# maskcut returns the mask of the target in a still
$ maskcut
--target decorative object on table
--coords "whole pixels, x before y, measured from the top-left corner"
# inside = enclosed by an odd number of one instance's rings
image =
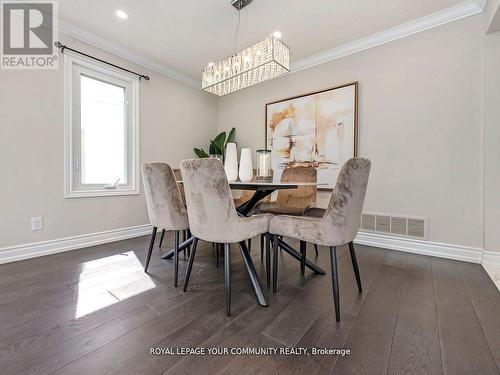
[[[239,170],[239,179],[243,182],[248,182],[252,180],[253,176],[252,154],[250,148],[242,148],[241,152]]]
[[[266,145],[272,152],[271,165],[275,176],[279,178],[284,169],[300,166],[313,167],[317,169],[318,177],[318,183],[327,183],[326,189],[331,190],[335,184],[337,176],[343,163],[350,158],[357,156],[358,122],[358,83],[354,82],[330,89],[277,101],[266,105]]]
[[[210,154],[209,157],[212,158],[216,159],[220,161],[222,163],[223,158],[221,154]]]
[[[282,33],[276,32],[251,46],[237,52],[237,34],[239,29],[241,9],[252,1],[244,0],[233,0],[232,4],[238,11],[238,17],[234,39],[234,54],[217,63],[210,63],[202,72],[202,88],[207,91],[220,96],[251,86],[269,79],[274,78],[288,72],[290,63],[290,49],[279,39]]]
[[[237,148],[236,143],[227,143],[226,148],[224,167],[228,181],[233,182],[237,180],[238,176],[238,169],[237,152]]]
[[[234,126],[226,136],[226,132],[222,132],[217,135],[214,140],[210,140],[209,153],[205,152],[203,148],[194,148],[193,150],[196,155],[200,158],[207,158],[212,156],[219,159],[224,164],[225,151],[227,143],[234,141],[235,134],[235,130]]]
[[[257,169],[256,180],[264,182],[272,182],[273,178],[273,172],[271,166],[271,150],[265,149],[261,149],[256,151],[257,159]]]

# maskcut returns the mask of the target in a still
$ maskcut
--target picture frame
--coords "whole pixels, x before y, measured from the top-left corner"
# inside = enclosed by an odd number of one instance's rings
[[[281,172],[286,168],[291,168],[300,166],[313,167],[318,170],[318,190],[332,191],[335,185],[337,176],[343,163],[350,158],[358,156],[358,124],[359,120],[358,111],[358,101],[359,83],[357,81],[334,87],[290,97],[265,104],[265,140],[266,148],[272,151],[271,161],[276,180],[280,178]]]

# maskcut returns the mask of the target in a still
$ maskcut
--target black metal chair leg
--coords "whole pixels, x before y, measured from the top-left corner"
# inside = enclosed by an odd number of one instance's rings
[[[216,266],[218,269],[219,265],[219,260],[220,254],[219,249],[220,251],[219,244],[217,243],[215,244],[216,256]]]
[[[251,249],[252,239],[248,239],[248,245],[247,245],[249,253],[251,253]]]
[[[270,287],[271,283],[271,257],[271,253],[270,234],[266,233],[268,234],[265,234],[266,242],[266,262],[265,266],[266,268],[267,286]]]
[[[317,244],[314,244],[314,247],[316,256],[318,256],[319,255],[318,248]]]
[[[362,293],[362,285],[360,277],[360,273],[359,270],[356,256],[354,246],[352,241],[348,243],[349,247],[352,262],[355,275],[358,287],[359,293]]]
[[[186,292],[189,281],[190,276],[191,274],[193,263],[198,241],[198,238],[194,238],[193,245],[193,246],[190,257],[189,258],[188,266],[186,272],[184,283],[183,291]]]
[[[340,321],[340,305],[339,286],[338,275],[337,264],[336,247],[334,246],[330,248],[331,265],[332,279],[332,283],[334,303],[335,307],[336,321]]]
[[[301,274],[304,274],[305,272],[305,265],[307,249],[307,243],[304,241],[300,241],[300,247],[301,259],[300,266]]]
[[[174,274],[173,281],[174,287],[177,287],[178,283],[178,276],[179,256],[179,231],[175,231],[174,252]]]
[[[226,312],[227,316],[230,316],[231,311],[231,294],[230,271],[230,244],[226,243],[225,245],[224,243],[224,263],[225,285],[225,294],[226,308]]]
[[[148,272],[147,271],[150,261],[150,257],[151,259],[152,252],[154,245],[156,235],[157,231],[157,227],[153,227],[151,236],[150,243],[146,260],[144,268],[144,272]]]
[[[161,248],[164,238],[166,230],[164,229],[163,228],[161,235],[159,244],[159,248]]]
[[[278,237],[277,235],[273,235],[273,241],[272,239],[273,249],[273,259],[272,264],[273,272],[272,280],[273,278],[273,293],[276,294],[277,290],[277,284],[278,264]]]
[[[191,233],[189,229],[187,230],[186,231],[188,240],[190,237],[191,239]],[[191,250],[191,246],[192,245],[188,246],[187,251],[190,255]]]
[[[264,259],[264,235],[266,238],[266,242],[267,240],[267,235],[261,234],[260,239],[261,258],[261,261],[265,260]]]
[[[258,301],[259,305],[268,307],[268,303],[264,294],[261,287],[252,259],[250,255],[246,246],[246,242],[242,240],[239,244],[241,254],[251,282]]]

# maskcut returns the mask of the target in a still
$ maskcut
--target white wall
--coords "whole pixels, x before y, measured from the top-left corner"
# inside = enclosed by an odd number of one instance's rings
[[[151,81],[140,83],[141,161],[166,161],[176,165],[180,160],[192,156],[192,147],[206,144],[216,131],[236,126],[239,145],[255,149],[264,145],[265,103],[290,96],[322,89],[357,80],[360,84],[360,155],[373,159],[373,170],[365,207],[367,211],[424,216],[430,217],[430,241],[483,248],[483,241],[487,250],[500,250],[500,201],[500,156],[499,152],[500,94],[500,33],[484,37],[484,16],[478,15],[262,84],[219,99],[70,38],[62,38],[62,42],[151,76]],[[57,71],[0,71],[0,248],[144,224],[148,222],[143,196],[63,199],[63,66]],[[30,217],[43,215],[45,230],[31,233]]]
[[[485,67],[485,165],[485,249],[491,251],[500,251],[500,138],[500,31],[496,33],[486,36],[486,45],[485,54],[486,58]]]
[[[61,59],[58,71],[0,71],[0,249],[4,247],[145,224],[149,222],[143,194],[134,196],[63,199],[64,131],[63,63]],[[180,160],[193,156],[192,147],[206,143],[216,130],[216,103],[214,97],[161,75],[75,40],[61,37],[63,43],[151,76],[151,80],[140,82],[140,126],[141,162],[165,161],[177,166]],[[44,231],[32,232],[30,226],[30,216],[44,216]]]
[[[239,145],[253,148],[264,147],[265,103],[358,80],[360,87],[359,99],[360,119],[359,156],[372,158],[372,169],[365,207],[366,211],[429,217],[429,239],[432,241],[483,248],[482,171],[483,63],[484,24],[482,15],[477,15],[309,69],[266,82],[219,99],[217,103],[217,124],[220,130],[236,126]]]

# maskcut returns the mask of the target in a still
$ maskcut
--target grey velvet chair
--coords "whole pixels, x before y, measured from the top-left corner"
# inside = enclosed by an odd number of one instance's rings
[[[258,202],[252,210],[252,214],[259,213],[270,213],[274,215],[285,215],[300,216],[304,215],[307,210],[316,205],[317,197],[317,185],[303,186],[293,189],[279,190],[277,196],[276,200],[265,200]],[[284,169],[281,178],[281,182],[306,182],[317,183],[317,172],[316,168],[310,167],[294,167]],[[261,258],[263,255],[264,241],[264,237],[261,235]],[[314,245],[317,256],[318,254],[317,245]]]
[[[240,217],[237,213],[226,175],[222,164],[215,158],[182,160],[181,167],[186,199],[190,228],[194,239],[184,283],[184,290],[186,292],[199,239],[209,242],[224,244],[225,292],[227,316],[230,315],[230,243],[239,243],[241,253],[260,305],[267,306],[267,302],[264,296],[251,258],[245,241],[253,237],[267,232],[271,215],[257,215],[250,217]]]
[[[363,291],[353,243],[360,226],[362,210],[371,166],[370,160],[362,158],[353,158],[344,163],[338,177],[336,185],[327,208],[322,217],[293,216],[281,215],[276,216],[271,219],[269,231],[273,236],[273,292],[276,293],[278,262],[277,249],[279,236],[294,238],[300,240],[302,257],[301,268],[303,273],[305,263],[305,243],[309,242],[319,245],[328,246],[330,250],[333,294],[337,321],[340,321],[340,302],[336,250],[337,246],[348,244],[359,293]]]
[[[185,201],[184,190],[183,185],[178,183],[178,187],[181,197],[182,201],[185,207]],[[172,170],[177,181],[182,180],[180,169],[176,168],[178,169],[172,169]],[[187,239],[191,237],[189,230],[185,230],[181,232],[183,236],[182,240],[183,242],[187,240]],[[163,228],[161,235],[158,247],[161,248],[164,238],[166,232]],[[189,246],[185,249],[187,253],[189,255],[190,250],[190,246]]]
[[[155,240],[156,234],[158,229],[169,231],[175,231],[174,262],[174,286],[177,287],[178,275],[179,232],[189,230],[189,224],[186,210],[172,169],[167,163],[146,163],[141,166],[142,175],[149,218],[150,222],[153,227],[149,248],[145,264],[145,272],[147,272]]]
[[[303,186],[293,189],[279,190],[277,196],[276,200],[258,202],[253,209],[251,213],[270,213],[276,215],[282,214],[287,215],[299,216],[303,215],[305,210],[311,206],[315,206],[317,198],[317,185]],[[317,182],[317,172],[316,168],[308,167],[285,168],[281,177],[281,182]]]

